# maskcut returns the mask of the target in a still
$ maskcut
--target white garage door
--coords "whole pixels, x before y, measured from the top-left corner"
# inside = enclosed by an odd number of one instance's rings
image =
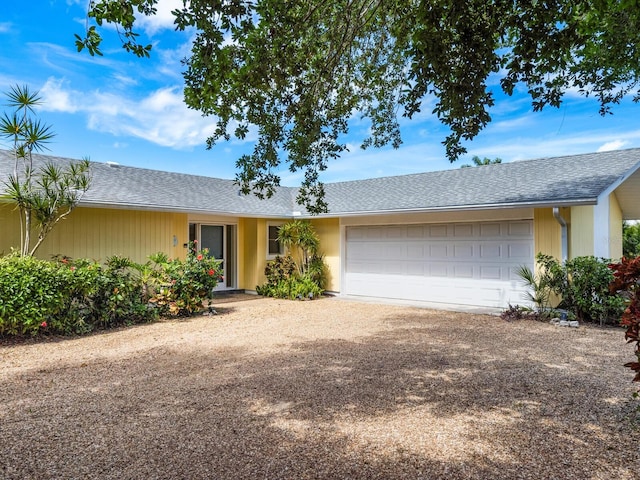
[[[510,304],[523,304],[525,291],[515,271],[521,265],[533,266],[533,226],[530,220],[515,221],[481,222],[441,224],[370,226],[354,226],[346,228],[346,266],[344,292],[351,295],[474,306],[501,308]]]

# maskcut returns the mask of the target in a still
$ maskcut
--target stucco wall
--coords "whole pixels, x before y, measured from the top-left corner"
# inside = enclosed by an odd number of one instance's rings
[[[47,237],[37,252],[38,257],[48,259],[57,254],[64,255],[74,258],[85,258],[103,262],[112,255],[121,255],[141,263],[147,261],[149,255],[162,251],[175,258],[184,258],[186,251],[182,245],[188,241],[187,218],[186,214],[110,209],[88,208],[79,207],[57,225]],[[0,221],[2,225],[0,232],[0,252],[8,252],[11,246],[17,247],[19,243],[19,226],[17,213],[4,205],[0,209]]]

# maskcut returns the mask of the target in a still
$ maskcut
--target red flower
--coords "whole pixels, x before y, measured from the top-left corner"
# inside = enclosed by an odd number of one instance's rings
[[[211,276],[213,276],[215,272],[213,271],[215,270],[211,269],[208,271],[208,275]]]
[[[76,267],[75,266],[71,266],[70,269],[71,271],[75,271],[76,269]]]
[[[61,261],[61,263],[66,264],[68,263],[68,260],[66,258],[62,258]]]
[[[196,244],[199,242],[196,240],[194,240],[193,243]]]
[[[43,328],[46,328],[47,327],[47,323],[48,322],[44,321],[39,325]]]
[[[199,261],[203,259],[203,255],[201,254],[200,253],[197,257],[198,262]]]

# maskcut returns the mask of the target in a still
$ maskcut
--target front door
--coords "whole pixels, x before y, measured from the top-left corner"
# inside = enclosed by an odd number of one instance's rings
[[[230,225],[189,224],[189,233],[190,241],[198,240],[198,250],[208,249],[210,255],[221,262],[223,279],[216,286],[215,290],[222,290],[230,288],[235,288],[235,233],[235,225]]]
[[[224,255],[225,249],[224,240],[225,236],[224,234],[225,226],[219,225],[200,225],[200,240],[199,244],[201,249],[207,248],[211,256],[222,262],[223,280],[218,283],[216,290],[226,288],[226,283],[225,260]]]

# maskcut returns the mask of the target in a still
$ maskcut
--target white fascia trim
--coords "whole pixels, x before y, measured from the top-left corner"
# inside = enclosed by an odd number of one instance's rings
[[[610,195],[621,185],[640,169],[640,162],[638,162],[622,176],[603,191],[597,198],[593,213],[594,216],[593,221],[593,251],[595,257],[610,258],[611,254],[610,247]],[[604,228],[600,227],[604,224]]]
[[[607,195],[600,199],[600,201],[593,207],[593,252],[595,257],[606,258],[610,258],[610,213],[609,196]]]
[[[443,212],[466,211],[489,210],[520,208],[550,207],[588,206],[597,204],[597,198],[585,198],[576,200],[556,202],[551,202],[547,201],[541,202],[529,202],[515,203],[474,205],[470,206],[466,205],[460,206],[437,207],[402,209],[374,210],[368,211],[346,212],[342,212],[322,214],[315,216],[306,214],[301,218],[327,218],[350,217],[390,214],[401,214],[422,213]]]
[[[626,173],[604,190],[597,198],[599,204],[600,199],[604,197],[608,197],[611,193],[627,180],[635,173],[640,169],[640,162],[638,162]]]

